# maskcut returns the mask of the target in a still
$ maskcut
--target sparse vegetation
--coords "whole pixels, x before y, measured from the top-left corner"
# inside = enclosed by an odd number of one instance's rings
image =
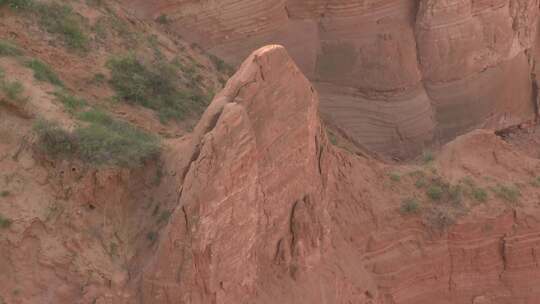
[[[76,129],[75,133],[78,141],[79,155],[83,160],[97,165],[109,164],[127,167],[131,167],[138,166],[146,160],[157,156],[159,152],[159,142],[157,138],[150,134],[142,131],[126,123],[115,120],[103,112],[96,110],[92,110],[81,114],[80,119],[88,123],[88,125]]]
[[[430,150],[424,150],[422,154],[422,161],[427,164],[435,160],[435,157],[432,151]]]
[[[463,188],[462,186],[458,184],[459,185],[453,185],[448,188],[448,191],[449,197],[452,203],[456,204],[460,204],[462,200],[463,196]]]
[[[425,188],[427,185],[428,184],[426,178],[424,177],[420,177],[416,180],[415,185],[416,187],[420,189],[421,188]]]
[[[209,57],[218,71],[224,73],[228,75],[230,75],[233,69],[224,61],[220,58],[212,54],[209,54]]]
[[[133,55],[120,57],[111,59],[106,63],[111,72],[110,84],[116,90],[118,99],[133,104],[137,104],[158,111],[160,119],[164,121],[172,119],[181,119],[188,113],[201,108],[207,101],[205,97],[199,93],[195,93],[196,90],[180,90],[177,73],[173,66],[162,62],[153,69],[149,68]]]
[[[46,2],[30,0],[0,0],[0,6],[7,5],[13,9],[37,15],[39,23],[45,30],[62,38],[68,48],[81,51],[87,49],[89,40],[83,29],[83,18],[75,13],[70,5],[56,2]]]
[[[10,227],[12,225],[12,221],[8,218],[7,218],[1,214],[0,215],[0,228],[6,229]]]
[[[437,201],[441,199],[444,193],[444,191],[442,187],[438,185],[434,184],[432,185],[430,185],[426,191],[427,196],[432,200]]]
[[[34,126],[34,130],[38,137],[38,149],[54,158],[63,157],[70,157],[76,153],[76,141],[73,135],[55,123],[44,120],[39,120]]]
[[[22,53],[20,49],[12,43],[8,41],[4,40],[0,40],[0,57],[7,56],[20,56]]]
[[[391,172],[389,175],[390,180],[394,182],[399,182],[401,180],[401,176],[397,173],[395,172]]]
[[[58,91],[54,93],[58,101],[59,101],[63,104],[67,111],[71,112],[72,113],[81,109],[87,104],[85,100],[80,98],[78,98],[66,92],[62,91]]]
[[[40,121],[35,128],[38,138],[38,147],[48,154],[54,157],[76,157],[93,165],[115,165],[125,167],[134,167],[138,166],[148,159],[155,157],[159,154],[159,139],[126,123],[115,120],[103,112],[96,110],[91,110],[81,114],[80,119],[86,123],[76,128],[74,132],[68,132],[52,122]]]
[[[535,177],[531,182],[531,185],[535,187],[540,187],[540,176]]]
[[[163,14],[162,14],[158,17],[157,17],[155,21],[160,24],[164,25],[168,25],[170,22],[170,21],[167,15]]]
[[[61,36],[69,49],[86,50],[88,46],[88,38],[83,29],[81,17],[74,13],[71,6],[54,2],[49,3],[43,2],[36,2],[34,10],[39,17],[40,24],[49,32]]]
[[[401,213],[406,214],[411,214],[418,213],[420,208],[420,205],[417,199],[415,198],[407,198],[402,201],[400,209]]]
[[[28,102],[28,98],[21,95],[24,91],[24,87],[21,82],[17,81],[12,81],[12,82],[1,79],[0,80],[0,88],[4,93],[9,100],[10,101],[16,104],[20,105],[24,104]]]
[[[476,201],[481,202],[486,202],[487,200],[488,195],[484,188],[474,187],[472,190],[472,196]]]
[[[172,213],[168,210],[163,210],[165,211],[162,211],[157,221],[160,224],[166,222],[170,217]]]
[[[147,238],[152,244],[156,241],[158,236],[157,232],[153,231],[151,231],[147,233]]]
[[[497,197],[501,198],[507,202],[512,203],[517,203],[518,200],[521,195],[521,194],[520,190],[516,187],[511,185],[504,185],[498,184],[497,186],[492,189],[495,193]]]
[[[34,1],[32,0],[0,0],[0,6],[4,6],[4,5],[8,6],[13,9],[18,10],[22,10],[27,9],[33,6],[34,5]]]
[[[442,231],[449,227],[450,226],[455,222],[455,218],[449,210],[441,209],[442,208],[438,208],[431,211],[427,218],[430,225],[432,227]]]
[[[55,72],[45,63],[37,59],[32,59],[26,62],[26,66],[32,70],[34,74],[34,78],[37,80],[51,83],[51,84],[59,86],[63,86],[62,82]]]
[[[0,197],[6,197],[10,195],[10,192],[6,190],[4,190],[0,192]]]

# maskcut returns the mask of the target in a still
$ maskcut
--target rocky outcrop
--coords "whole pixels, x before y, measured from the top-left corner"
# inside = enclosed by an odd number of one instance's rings
[[[178,204],[166,227],[161,231],[156,249],[142,265],[141,275],[132,280],[133,295],[126,303],[362,303],[366,304],[471,303],[535,303],[540,295],[535,287],[540,281],[537,253],[540,243],[539,211],[535,200],[539,189],[525,184],[540,167],[539,161],[520,154],[490,131],[482,130],[460,137],[445,147],[433,167],[390,167],[366,157],[353,155],[329,144],[318,116],[318,95],[281,46],[267,46],[253,53],[215,99],[194,131],[191,146],[191,159],[179,190]],[[488,201],[480,204],[468,195],[458,202],[427,201],[415,180],[418,176],[454,184],[467,180],[463,187],[497,187],[510,181],[521,185],[519,201],[506,201],[490,192]],[[420,213],[400,214],[401,201],[408,197],[417,197],[420,202]],[[388,180],[388,170],[397,170],[401,177],[399,182]]]
[[[410,155],[432,140],[445,142],[456,136],[477,127],[500,128],[534,118],[535,110],[531,102],[534,98],[531,71],[534,61],[528,51],[535,44],[539,0],[433,0],[381,1],[321,0],[310,1],[288,0],[152,1],[127,1],[124,6],[149,20],[165,13],[171,21],[171,27],[183,36],[233,63],[241,62],[252,50],[269,43],[279,43],[285,46],[300,68],[315,85],[321,94],[321,108],[323,116],[337,124],[351,136],[371,149],[391,155]]]

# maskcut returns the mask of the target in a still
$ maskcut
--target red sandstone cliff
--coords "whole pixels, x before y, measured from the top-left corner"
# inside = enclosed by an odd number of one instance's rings
[[[125,7],[150,20],[164,14],[172,21],[171,29],[234,63],[239,63],[253,50],[266,44],[275,43],[283,44],[301,69],[316,86],[321,95],[321,113],[356,140],[374,150],[392,155],[407,155],[421,149],[424,144],[434,140],[446,142],[455,136],[478,127],[500,128],[535,118],[533,103],[535,95],[531,73],[535,65],[531,50],[537,44],[538,0],[489,0],[485,1],[459,0],[354,1],[348,0],[265,0],[175,1],[171,0],[149,1],[125,1]]]
[[[512,182],[525,184],[540,167],[540,162],[521,154],[489,131],[477,131],[457,139],[445,147],[434,167],[403,166],[391,168],[372,159],[354,155],[333,146],[328,142],[319,120],[317,94],[281,46],[267,46],[253,53],[214,101],[195,130],[192,143],[192,157],[179,191],[178,205],[167,227],[162,231],[156,251],[143,264],[144,270],[132,285],[135,295],[127,302],[148,303],[371,303],[398,304],[439,303],[536,303],[540,295],[540,271],[537,254],[540,246],[537,197],[538,189],[528,185],[520,186],[521,196],[518,202],[507,202],[495,195],[480,204],[467,195],[458,202],[444,199],[439,202],[421,201],[421,213],[409,215],[400,214],[400,203],[404,197],[422,197],[422,191],[414,182],[420,171],[429,180],[443,180],[453,185],[465,180],[476,187]],[[397,170],[402,177],[399,183],[388,181],[388,170]]]

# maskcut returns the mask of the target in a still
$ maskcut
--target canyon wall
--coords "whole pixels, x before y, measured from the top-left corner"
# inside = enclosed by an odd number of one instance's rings
[[[426,144],[435,141],[445,142],[460,134],[478,127],[500,128],[533,119],[535,115],[534,99],[536,95],[531,74],[535,60],[530,51],[535,45],[539,0],[361,0],[206,0],[202,1],[180,0],[166,0],[154,1],[134,0],[125,2],[125,7],[142,18],[153,19],[165,14],[172,30],[233,64],[238,64],[255,49],[266,44],[277,43],[284,45],[295,61],[320,92],[322,116],[331,121],[357,141],[374,150],[388,155],[405,156],[417,152]]]
[[[482,205],[467,198],[458,203],[426,202],[417,214],[402,215],[399,204],[405,196],[421,197],[421,191],[411,178],[423,170],[442,173],[441,178],[453,182],[467,178],[478,186],[491,183],[524,182],[540,167],[540,161],[521,154],[490,131],[480,130],[458,138],[446,146],[432,169],[414,166],[390,167],[367,157],[355,155],[331,145],[319,120],[317,94],[281,46],[267,46],[249,56],[221,93],[217,95],[194,131],[190,151],[191,158],[179,188],[178,205],[160,236],[154,252],[138,266],[142,269],[139,275],[132,278],[132,296],[124,303],[269,303],[450,304],[534,304],[540,296],[540,271],[538,253],[540,249],[540,210],[535,199],[539,193],[538,188],[522,186],[519,204],[508,203],[494,196]],[[401,182],[389,184],[388,170],[401,170]]]

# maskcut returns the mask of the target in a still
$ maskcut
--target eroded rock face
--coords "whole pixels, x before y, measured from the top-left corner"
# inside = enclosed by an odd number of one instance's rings
[[[420,149],[423,144],[436,140],[444,142],[476,127],[500,128],[534,118],[534,114],[531,72],[533,59],[526,53],[535,43],[539,0],[389,0],[358,1],[346,0],[285,0],[151,1],[126,1],[126,7],[147,18],[155,18],[165,13],[172,22],[171,27],[185,37],[233,63],[240,63],[252,50],[269,43],[279,43],[285,46],[295,61],[320,92],[322,114],[333,121],[358,141],[377,151],[392,155],[408,155]]]
[[[419,190],[412,179],[421,168],[390,168],[372,159],[355,155],[330,145],[318,118],[318,96],[282,46],[267,46],[253,53],[213,102],[196,128],[192,140],[192,158],[179,189],[179,203],[166,227],[160,234],[156,250],[145,263],[140,277],[132,278],[133,295],[125,303],[311,303],[414,304],[442,303],[449,304],[489,303],[508,304],[513,303],[534,304],[540,296],[537,286],[540,280],[537,253],[540,248],[540,213],[536,200],[538,188],[522,186],[519,204],[504,202],[493,194],[485,204],[476,203],[470,198],[453,205],[425,201],[420,214],[400,215],[400,204],[404,197],[422,197],[424,190]],[[540,169],[540,161],[521,154],[489,131],[482,130],[457,138],[442,151],[432,171],[442,172],[441,178],[453,182],[467,178],[483,187],[488,177],[495,183],[512,181],[519,183],[529,179],[532,171]],[[403,171],[400,183],[389,184],[387,169]]]

